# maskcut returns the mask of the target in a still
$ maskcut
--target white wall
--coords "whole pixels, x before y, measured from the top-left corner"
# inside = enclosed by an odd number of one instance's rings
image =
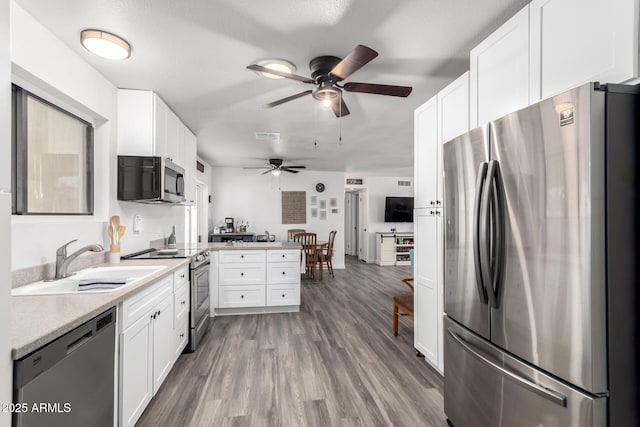
[[[367,198],[366,202],[367,210],[365,214],[367,219],[367,237],[366,242],[359,242],[363,250],[363,259],[367,262],[375,262],[376,256],[376,249],[375,232],[390,232],[391,228],[395,228],[397,232],[413,232],[413,223],[384,223],[385,197],[390,196],[413,197],[414,193],[413,182],[413,177],[405,176],[388,177],[369,175],[361,173],[347,173],[345,178],[363,178],[363,185],[343,185],[350,190],[366,190],[362,195]],[[398,181],[410,181],[412,186],[398,186]]]
[[[27,217],[13,216],[12,221],[13,242],[12,247],[12,268],[15,269],[55,261],[55,249],[67,241],[78,238],[78,242],[70,247],[70,251],[87,244],[100,243],[107,248],[109,243],[106,231],[106,224],[110,215],[119,215],[127,230],[121,244],[122,254],[148,247],[148,241],[169,236],[172,225],[176,225],[179,242],[184,238],[184,207],[146,205],[116,201],[116,130],[117,92],[115,86],[14,2],[11,2],[11,44],[12,78],[14,82],[80,116],[94,122],[95,180],[95,215],[86,217],[44,216]],[[136,235],[132,234],[132,220],[137,213],[143,218],[142,232]]]
[[[10,206],[8,194],[0,195],[4,202],[0,201],[0,229],[2,234],[3,244],[0,248],[0,282],[5,285],[0,287],[0,338],[0,403],[10,403],[12,386],[12,366],[10,350],[10,311],[11,307],[10,286],[11,279],[10,248],[11,235],[10,226]],[[10,86],[9,21],[9,0],[0,0],[0,191],[10,189],[10,137],[10,112],[9,108],[11,100]],[[0,411],[0,427],[10,426],[11,418],[8,412]]]
[[[287,229],[302,228],[318,234],[318,240],[327,240],[331,230],[337,231],[334,247],[334,259],[333,263],[335,268],[344,268],[344,174],[340,172],[325,172],[303,171],[297,174],[282,173],[278,178],[270,174],[260,175],[260,171],[235,168],[221,168],[217,167],[212,170],[211,190],[213,205],[213,220],[215,225],[224,224],[224,217],[233,217],[237,221],[249,221],[251,230],[257,234],[264,234],[266,229],[280,241],[287,241]],[[281,224],[281,191],[307,191],[307,224]],[[327,201],[327,207],[330,198],[336,198],[338,214],[331,214],[328,207],[326,221],[310,217],[310,198],[314,195]],[[326,190],[322,193],[317,193],[314,186],[319,182],[325,183]]]

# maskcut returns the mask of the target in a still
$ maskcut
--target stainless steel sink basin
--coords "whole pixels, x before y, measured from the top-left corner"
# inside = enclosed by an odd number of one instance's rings
[[[103,293],[113,292],[130,286],[150,276],[155,273],[167,268],[167,266],[115,266],[113,267],[97,267],[79,271],[72,276],[63,279],[52,281],[42,281],[19,287],[12,290],[12,296],[34,295]],[[110,288],[90,287],[89,289],[79,287],[80,283],[103,282],[113,282],[115,281],[124,281],[125,283]]]

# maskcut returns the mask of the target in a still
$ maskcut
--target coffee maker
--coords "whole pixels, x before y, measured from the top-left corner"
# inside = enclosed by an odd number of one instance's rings
[[[234,219],[232,218],[225,218],[225,222],[226,230],[227,233],[232,233],[235,231],[234,226]]]

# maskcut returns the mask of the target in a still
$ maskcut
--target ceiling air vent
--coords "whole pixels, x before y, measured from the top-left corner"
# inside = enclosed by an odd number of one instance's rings
[[[255,136],[256,140],[269,141],[275,141],[280,140],[280,133],[278,132],[255,132]]]
[[[349,185],[363,185],[363,179],[361,178],[347,178],[346,180],[346,184]]]
[[[407,187],[411,186],[411,181],[404,181],[400,180],[399,182],[398,180],[398,186],[403,186]]]

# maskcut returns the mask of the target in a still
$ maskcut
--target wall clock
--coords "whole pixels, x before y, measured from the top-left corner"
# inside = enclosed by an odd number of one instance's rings
[[[325,190],[325,185],[322,183],[317,183],[315,187],[316,191],[321,193],[322,192]]]

